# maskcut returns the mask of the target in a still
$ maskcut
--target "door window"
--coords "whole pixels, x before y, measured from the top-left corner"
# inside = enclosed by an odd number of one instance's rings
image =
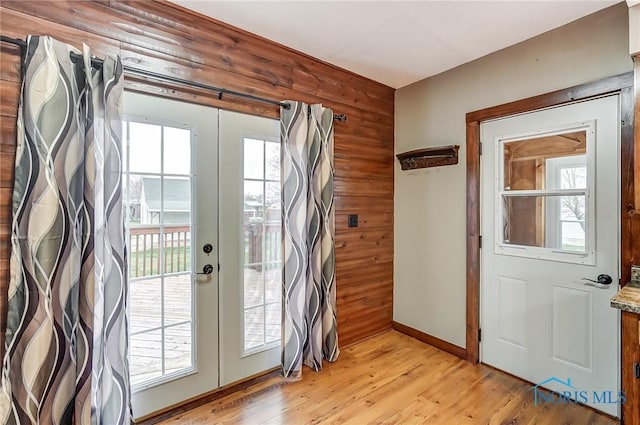
[[[168,381],[194,371],[193,311],[192,246],[192,186],[191,157],[192,133],[190,129],[142,121],[129,120],[123,123],[124,202],[126,215],[127,249],[129,255],[128,272],[130,287],[130,379],[134,390]]]
[[[496,253],[588,264],[592,264],[594,260],[594,202],[590,195],[593,185],[593,165],[592,150],[594,123],[589,122],[567,128],[496,139],[496,150],[499,167],[496,171]]]
[[[279,343],[281,338],[280,324],[281,320],[282,277],[280,171],[280,143],[244,137],[244,174],[243,179],[244,187],[243,210],[243,305],[243,350],[245,355],[269,348]]]

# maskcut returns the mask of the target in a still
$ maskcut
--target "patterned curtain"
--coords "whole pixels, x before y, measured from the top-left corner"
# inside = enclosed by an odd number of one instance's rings
[[[130,395],[127,356],[127,286],[122,204],[120,139],[123,84],[123,69],[119,58],[107,57],[101,71],[91,67],[89,48],[84,47],[83,60],[70,61],[72,47],[47,37],[28,37],[25,71],[19,110],[13,205],[12,244],[6,337],[0,397],[0,419],[9,424],[131,424]]]
[[[284,260],[283,341],[282,365],[284,377],[300,378],[303,363],[316,371],[322,369],[322,359],[333,362],[339,355],[336,318],[334,193],[333,184],[333,111],[318,105],[309,106],[301,102],[290,102],[290,109],[281,108],[282,176]]]

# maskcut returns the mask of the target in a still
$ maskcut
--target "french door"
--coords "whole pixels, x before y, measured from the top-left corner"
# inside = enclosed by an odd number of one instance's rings
[[[281,246],[281,218],[279,121],[221,110],[219,124],[220,162],[220,278],[222,283],[220,287],[220,342],[220,384],[225,385],[277,366],[280,362],[282,277]]]
[[[279,362],[281,277],[280,249],[279,160],[278,121],[223,111],[214,108],[126,92],[125,98],[125,121],[123,125],[123,159],[129,279],[130,363],[134,416],[139,418],[276,366]]]

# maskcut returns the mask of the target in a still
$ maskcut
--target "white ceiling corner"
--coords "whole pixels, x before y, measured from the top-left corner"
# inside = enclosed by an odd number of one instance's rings
[[[325,1],[315,0],[287,1],[268,1],[171,0],[180,5],[243,29],[395,88],[407,85],[548,31],[619,2],[615,0],[563,0],[557,1],[517,0],[363,1]],[[630,3],[640,3],[640,0],[626,0]]]

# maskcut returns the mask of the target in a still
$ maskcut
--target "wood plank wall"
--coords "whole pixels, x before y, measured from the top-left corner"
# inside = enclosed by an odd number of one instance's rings
[[[621,184],[622,208],[621,227],[622,243],[621,250],[622,274],[621,281],[623,285],[631,279],[631,266],[640,264],[640,54],[633,56],[634,64],[634,86],[632,94],[622,99],[627,102],[627,109],[633,111],[632,115],[621,117],[623,121],[630,121],[634,123],[633,128],[623,127],[623,131],[632,131],[633,143],[623,144],[621,155],[622,163]],[[622,423],[629,425],[640,425],[640,381],[636,376],[635,364],[640,362],[640,315],[623,311],[621,315],[621,326],[622,330],[621,353],[622,390],[626,393],[627,401],[622,407]]]
[[[346,123],[335,122],[336,255],[339,339],[342,346],[353,343],[391,327],[393,279],[393,185],[394,89],[330,65],[272,42],[162,1],[3,1],[0,5],[1,33],[6,36],[23,39],[27,34],[49,35],[80,48],[85,42],[97,56],[103,56],[107,51],[121,53],[123,64],[278,100],[290,99],[322,104],[348,116]],[[15,144],[15,126],[20,84],[19,49],[2,43],[0,54],[0,315],[0,345],[3,349],[8,278],[9,238],[11,216],[10,205]],[[220,101],[210,93],[145,79],[127,77],[127,89],[215,106],[220,108],[275,118],[279,116],[277,108],[228,98]],[[359,214],[359,228],[347,228],[347,214]]]

